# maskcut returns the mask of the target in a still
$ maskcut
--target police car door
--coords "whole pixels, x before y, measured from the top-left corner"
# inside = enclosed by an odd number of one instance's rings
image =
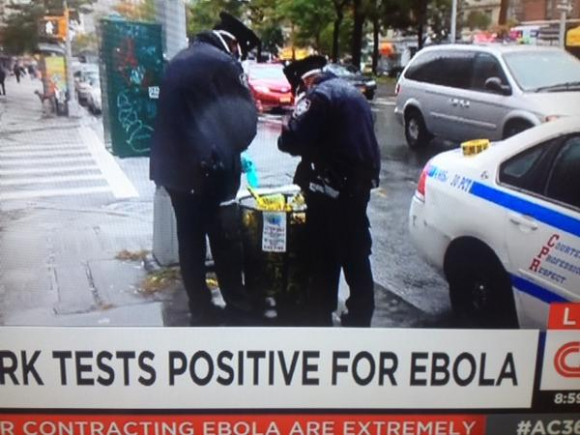
[[[506,240],[510,271],[521,326],[546,326],[549,303],[580,300],[580,188],[580,134],[555,140],[524,151],[500,165],[499,184],[506,188],[502,203],[507,209],[507,223]]]

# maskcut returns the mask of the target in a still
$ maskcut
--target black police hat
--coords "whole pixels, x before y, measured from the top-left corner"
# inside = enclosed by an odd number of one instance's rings
[[[297,89],[301,82],[304,75],[322,69],[326,65],[327,61],[324,56],[316,55],[311,55],[301,60],[295,61],[285,67],[283,71],[292,87],[293,91]]]
[[[260,44],[260,38],[249,28],[246,26],[239,20],[230,14],[224,11],[220,13],[220,21],[214,28],[214,30],[222,30],[229,33],[235,37],[242,51],[242,57],[245,58],[248,52]]]

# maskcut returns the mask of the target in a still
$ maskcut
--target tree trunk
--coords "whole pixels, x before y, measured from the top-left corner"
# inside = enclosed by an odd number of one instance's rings
[[[364,13],[362,9],[362,0],[353,0],[354,15],[354,25],[352,45],[352,63],[355,67],[360,68],[361,59],[362,43],[363,29],[365,18]]]
[[[333,62],[337,62],[339,57],[339,47],[340,29],[344,16],[341,10],[339,13],[337,10],[337,17],[334,22],[332,48],[332,58]]]
[[[380,50],[379,43],[380,45],[379,37],[380,27],[380,23],[378,14],[377,13],[373,19],[373,44],[372,67],[372,71],[374,75],[377,75],[377,71],[379,58],[380,54]]]
[[[424,33],[426,25],[427,10],[428,4],[427,6],[428,0],[419,0],[418,8],[416,12],[417,16],[418,38],[418,48],[419,50],[423,48],[424,38]]]
[[[507,22],[507,15],[509,7],[509,0],[501,0],[499,16],[498,20],[498,24],[501,26],[505,25]]]

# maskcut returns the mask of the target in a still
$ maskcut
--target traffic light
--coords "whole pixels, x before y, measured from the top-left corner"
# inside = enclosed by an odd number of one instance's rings
[[[39,22],[39,36],[47,38],[62,39],[63,41],[66,37],[67,30],[67,26],[65,17],[61,16],[44,16]]]

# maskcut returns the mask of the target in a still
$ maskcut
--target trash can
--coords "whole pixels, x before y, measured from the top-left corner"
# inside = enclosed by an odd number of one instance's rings
[[[244,196],[239,199],[242,223],[242,236],[244,252],[244,270],[246,287],[256,306],[262,307],[265,319],[281,325],[300,325],[304,316],[306,301],[307,275],[306,238],[305,227],[307,212],[303,197],[297,186],[269,189],[257,189],[253,195]]]

